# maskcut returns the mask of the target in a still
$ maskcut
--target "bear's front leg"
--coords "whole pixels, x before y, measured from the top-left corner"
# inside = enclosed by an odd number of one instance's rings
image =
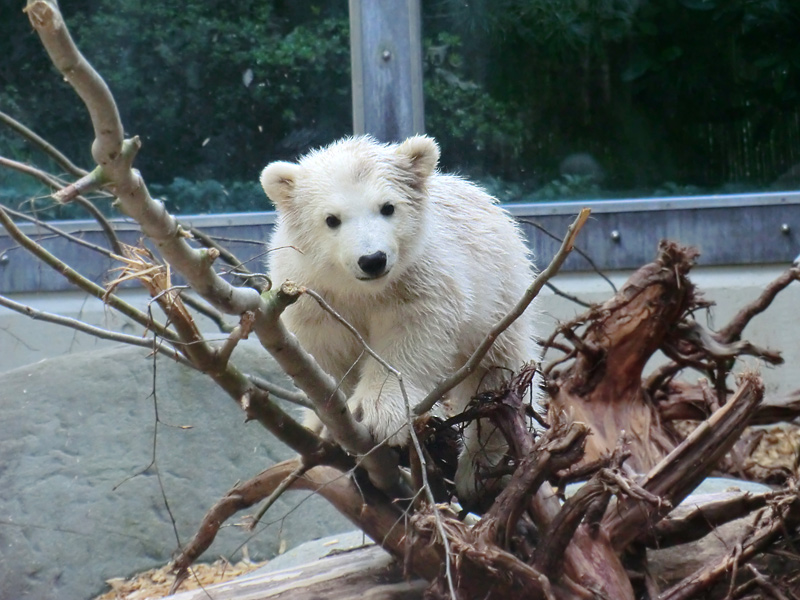
[[[398,380],[394,374],[382,368],[374,369],[374,373],[365,373],[348,402],[350,408],[360,419],[369,430],[376,443],[386,442],[392,446],[404,446],[409,442],[408,413],[406,402]],[[407,389],[408,400],[413,404],[413,399],[419,395]]]

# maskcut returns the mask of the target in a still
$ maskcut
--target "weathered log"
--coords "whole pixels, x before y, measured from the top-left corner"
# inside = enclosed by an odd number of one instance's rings
[[[646,526],[654,524],[675,506],[688,496],[709,473],[726,452],[735,444],[763,396],[764,388],[760,378],[754,374],[742,375],[742,382],[737,392],[726,405],[718,410],[706,421],[700,424],[679,446],[648,472],[639,484],[649,492],[664,499],[663,507],[645,504],[634,498],[622,499],[609,509],[603,521],[603,528],[608,534],[616,550],[623,550],[640,535]]]
[[[671,242],[662,242],[658,258],[633,274],[619,292],[607,302],[590,313],[586,330],[575,345],[577,352],[575,359],[556,379],[557,391],[550,404],[550,415],[567,414],[571,420],[583,422],[591,426],[592,434],[588,439],[584,461],[591,462],[611,453],[617,444],[620,434],[624,431],[632,451],[630,466],[640,472],[647,471],[675,446],[657,425],[658,416],[653,405],[645,400],[642,389],[642,372],[649,358],[658,350],[673,328],[694,302],[694,287],[686,277],[698,253],[694,249],[681,247]]]
[[[255,572],[228,582],[170,596],[173,600],[240,600],[244,598],[267,600],[273,599],[314,600],[325,598],[340,600],[421,600],[428,582],[422,579],[405,579],[402,566],[378,546],[372,545],[340,553],[297,567],[266,573]]]

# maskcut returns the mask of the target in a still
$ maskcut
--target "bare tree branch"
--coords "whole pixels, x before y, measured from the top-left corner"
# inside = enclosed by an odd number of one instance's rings
[[[272,354],[283,369],[314,403],[315,409],[320,419],[337,442],[349,452],[359,456],[373,483],[382,490],[391,491],[398,495],[403,495],[404,491],[398,487],[400,483],[397,457],[389,447],[384,445],[375,446],[370,433],[364,425],[355,420],[346,403],[346,398],[332,377],[323,371],[309,354],[287,330],[279,317],[284,309],[299,298],[302,290],[288,281],[279,288],[265,294],[266,306],[261,312],[262,318],[257,319],[254,330],[262,344]]]
[[[17,120],[4,112],[0,111],[0,122],[5,124],[17,133],[51,158],[62,168],[69,173],[77,177],[81,177],[86,174],[85,170],[77,166],[61,152],[45,140]]]
[[[129,335],[93,326],[82,321],[36,309],[30,306],[18,303],[0,294],[0,305],[33,319],[68,327],[101,339],[152,349],[154,345],[152,340],[144,337]],[[179,362],[183,365],[195,369],[194,365],[179,352],[162,344],[156,344],[156,350],[160,353]]]
[[[701,567],[698,571],[659,595],[658,600],[690,600],[698,597],[702,590],[710,588],[715,582],[728,573],[733,573],[732,582],[739,565],[744,563],[771,544],[776,538],[787,531],[787,519],[791,518],[796,524],[799,508],[796,490],[792,490],[791,495],[784,501],[776,504],[768,510],[755,530],[749,533],[725,556],[715,564]]]
[[[727,326],[718,332],[715,337],[724,343],[730,343],[738,340],[747,324],[756,316],[766,310],[778,294],[792,283],[800,278],[800,267],[794,266],[788,269],[766,287],[762,293],[757,299],[737,313]]]
[[[122,254],[121,245],[119,248],[119,252],[110,250],[87,241],[81,238],[71,234],[49,223],[30,216],[24,213],[5,207],[4,208],[5,212],[17,219],[37,224],[37,226],[52,232],[61,237],[81,246],[108,257],[112,258],[115,253]]]
[[[32,177],[54,190],[60,191],[69,186],[60,179],[53,176],[37,168],[4,157],[0,157],[0,165],[17,171]],[[99,223],[115,252],[120,253],[120,244],[115,232],[108,220],[91,201],[80,195],[76,195],[73,200],[82,207]]]
[[[668,501],[663,507],[644,506],[638,500],[632,499],[621,500],[608,511],[603,524],[617,550],[622,550],[641,533],[646,523],[655,523],[663,517],[668,507],[678,505],[707,476],[722,456],[733,446],[763,397],[764,389],[763,384],[757,375],[750,373],[742,376],[742,382],[737,392],[728,403],[695,429],[687,438],[648,473],[639,484],[649,492]]]
[[[291,482],[291,489],[304,489],[317,492],[385,549],[402,561],[408,559],[413,572],[431,581],[438,573],[440,563],[438,549],[427,545],[419,545],[406,557],[407,532],[401,525],[404,519],[401,510],[394,504],[387,501],[368,487],[356,485],[353,480],[340,469],[329,466],[316,466]],[[185,548],[174,564],[174,570],[179,572],[186,568],[208,548],[221,524],[237,512],[251,506],[267,497],[300,466],[299,460],[295,459],[274,466],[254,478],[235,487],[208,512],[195,537]]]
[[[47,251],[23,233],[19,229],[10,218],[4,208],[0,205],[0,222],[15,241],[49,266],[60,273],[72,283],[93,296],[104,301],[111,307],[147,328],[151,329],[159,336],[173,343],[180,343],[180,339],[174,332],[152,319],[146,314],[125,302],[113,294],[108,294],[107,290],[84,277],[68,265]]]
[[[587,262],[596,273],[609,284],[614,293],[618,292],[617,288],[613,282],[597,265],[588,253],[576,246],[575,252],[585,259]],[[539,223],[530,219],[519,219],[519,222],[532,226],[549,237],[563,244],[563,239],[554,234]]]
[[[256,386],[280,398],[302,407],[310,409],[313,409],[313,406],[306,395],[302,393],[286,389],[271,382],[265,379],[252,374],[246,374],[249,380]]]

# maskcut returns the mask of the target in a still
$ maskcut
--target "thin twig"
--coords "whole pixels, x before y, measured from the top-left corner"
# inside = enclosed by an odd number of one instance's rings
[[[152,348],[154,343],[150,339],[121,333],[93,326],[79,320],[36,309],[30,306],[18,303],[0,294],[0,305],[31,318],[71,328],[98,338],[140,347]],[[155,345],[157,352],[175,360],[188,367],[195,368],[191,362],[174,349],[166,347],[162,344]]]
[[[252,521],[247,525],[250,531],[254,530],[260,521],[272,505],[301,477],[311,468],[317,464],[307,464],[304,460],[297,468],[284,478],[266,499],[264,503],[259,509],[253,517]]]
[[[576,246],[574,251],[585,259],[596,273],[609,284],[615,295],[618,291],[612,280],[606,275],[602,271],[588,254]],[[544,233],[551,238],[561,243],[564,241],[540,224],[532,220],[521,218],[518,221],[529,225]]]
[[[121,254],[122,251],[118,252],[110,250],[87,241],[81,238],[71,234],[49,223],[30,216],[24,213],[5,207],[4,210],[10,215],[17,219],[24,220],[35,224],[39,227],[46,229],[70,241],[93,251],[104,255],[112,259],[112,254]]]
[[[548,266],[539,274],[515,307],[494,326],[463,366],[450,376],[439,383],[414,409],[415,415],[421,415],[429,411],[438,400],[472,373],[478,366],[490,349],[499,335],[504,331],[518,318],[523,314],[525,310],[537,295],[546,282],[554,276],[574,246],[575,239],[588,218],[590,213],[590,209],[584,208],[569,228],[560,248]]]
[[[724,343],[729,343],[738,340],[745,327],[753,318],[767,309],[778,294],[792,283],[800,278],[800,267],[793,266],[785,271],[776,279],[769,284],[755,301],[741,309],[728,325],[718,332],[715,337]]]
[[[244,374],[255,386],[264,390],[277,397],[304,408],[313,409],[313,405],[305,394],[301,392],[292,391],[277,385],[261,377],[250,374]]]
[[[585,308],[591,308],[592,304],[588,302],[582,300],[576,296],[572,295],[561,290],[548,281],[545,285],[556,295],[569,300]]]
[[[0,111],[0,121],[8,126],[17,133],[51,158],[63,169],[76,177],[80,177],[86,174],[85,170],[77,166],[56,148],[20,122],[4,112]]]
[[[26,164],[3,157],[0,157],[0,166],[12,169],[32,177],[38,180],[45,185],[57,192],[63,190],[67,185],[63,180],[41,170]],[[115,252],[120,253],[120,244],[113,227],[108,220],[91,201],[80,195],[73,198],[75,202],[84,208],[100,225]]]
[[[252,276],[265,280],[261,282],[264,291],[269,290],[272,284],[271,280],[267,277],[261,274],[254,274],[245,267],[245,262],[241,261],[233,252],[218,243],[218,241],[194,226],[188,228],[189,233],[203,245],[207,248],[214,248],[218,250],[222,259],[228,264],[234,268],[233,274],[244,279],[248,279]]]
[[[11,219],[4,208],[0,205],[0,224],[4,226],[12,238],[24,248],[66,278],[75,285],[95,297],[104,301],[111,307],[147,328],[151,329],[160,337],[172,342],[180,343],[180,339],[175,332],[156,321],[151,320],[146,314],[127,303],[114,294],[109,294],[106,289],[83,276],[71,267],[46,250],[22,232]]]

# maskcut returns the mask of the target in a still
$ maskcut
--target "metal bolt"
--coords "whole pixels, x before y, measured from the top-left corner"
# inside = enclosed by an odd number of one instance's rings
[[[0,255],[0,266],[5,266],[9,263],[10,259],[8,255],[4,253],[5,254]]]
[[[619,243],[620,241],[621,236],[619,231],[617,230],[612,230],[611,235],[611,240],[616,243]]]
[[[781,233],[785,235],[789,235],[791,232],[791,228],[789,224],[784,222],[781,226]]]
[[[384,61],[388,62],[391,58],[391,52],[388,50],[384,50],[382,53],[382,57]]]

